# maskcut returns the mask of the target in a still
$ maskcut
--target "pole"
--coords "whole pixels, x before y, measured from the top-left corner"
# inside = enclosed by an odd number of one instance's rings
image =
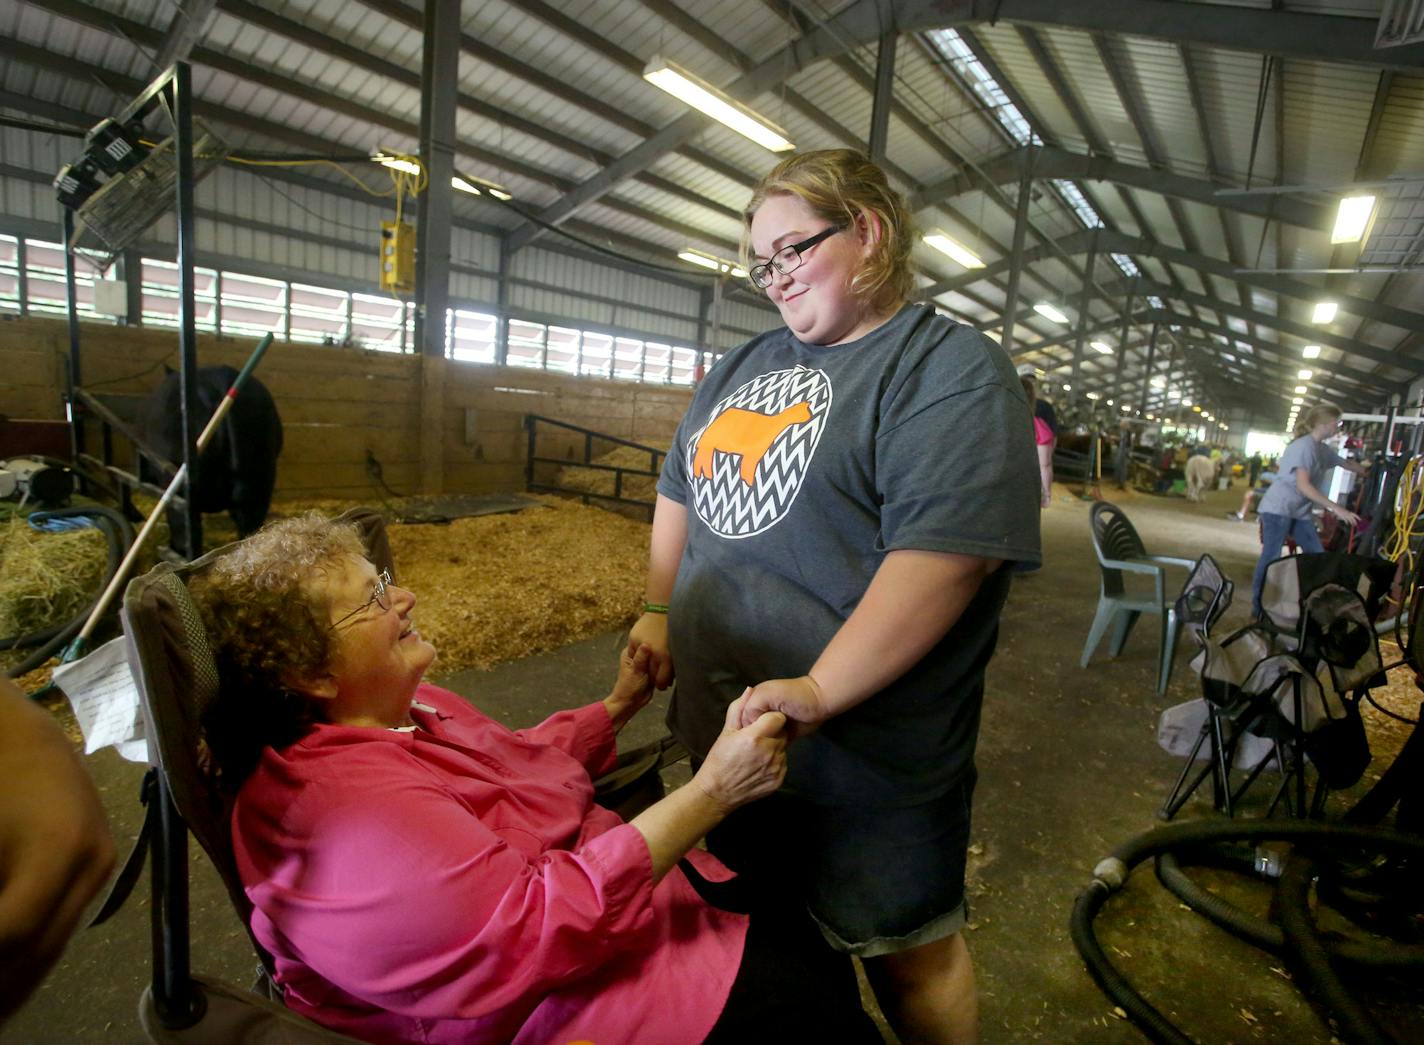
[[[1037,150],[1031,150],[1028,155],[1019,183],[1015,212],[1015,224],[1010,257],[1011,265],[1006,295],[1003,325],[1001,332],[1001,347],[1012,357],[1014,317],[1017,311],[1019,287],[1023,264],[1024,246],[1028,223],[1028,213],[1032,190],[1034,157]]]
[[[196,370],[195,275],[194,179],[191,80],[191,71],[187,62],[177,62],[172,69],[170,84],[173,96],[174,145],[176,165],[177,258],[179,286],[179,315],[182,463],[187,482],[185,502],[181,514],[184,532],[180,536],[181,551],[189,561],[198,557],[202,550],[202,520],[196,493],[200,480],[196,439],[199,426]]]

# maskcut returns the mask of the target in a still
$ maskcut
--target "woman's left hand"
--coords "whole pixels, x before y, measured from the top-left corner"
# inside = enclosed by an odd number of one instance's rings
[[[637,645],[635,652],[627,647],[621,652],[619,674],[611,693],[603,702],[609,714],[615,733],[621,730],[633,716],[650,702],[653,690],[652,681],[649,674],[650,648],[645,645]]]
[[[821,688],[810,675],[794,678],[769,680],[747,689],[743,695],[745,699],[741,712],[740,725],[745,728],[763,714],[770,712],[780,712],[786,716],[789,739],[795,739],[813,732],[829,715],[825,707]]]

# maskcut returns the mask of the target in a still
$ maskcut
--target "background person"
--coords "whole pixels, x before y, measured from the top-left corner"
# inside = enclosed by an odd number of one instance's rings
[[[1037,376],[1035,367],[1031,364],[1023,364],[1016,369],[1032,410],[1035,447],[1040,476],[1041,495],[1040,507],[1046,509],[1052,504],[1053,456],[1056,438],[1056,419],[1053,415],[1052,406],[1038,398]],[[1048,409],[1047,417],[1039,412],[1040,404]]]
[[[1368,466],[1341,457],[1323,441],[1335,433],[1339,425],[1341,410],[1333,404],[1323,401],[1310,408],[1295,429],[1295,437],[1281,455],[1277,477],[1262,497],[1258,510],[1262,528],[1262,551],[1253,575],[1253,613],[1260,617],[1262,593],[1267,565],[1280,557],[1280,550],[1289,536],[1303,553],[1318,553],[1324,550],[1313,518],[1313,505],[1319,505],[1351,527],[1359,521],[1356,514],[1330,500],[1320,489],[1332,468],[1342,467],[1356,474],[1364,475]]]
[[[114,862],[114,850],[99,797],[73,747],[48,712],[36,705],[10,680],[0,676],[0,1024],[22,1004],[56,962],[89,904],[106,882]]]
[[[724,867],[693,846],[730,811],[776,789],[785,772],[784,719],[774,714],[741,729],[734,707],[693,780],[628,822],[594,804],[590,775],[612,768],[616,733],[650,697],[645,652],[624,655],[611,695],[584,708],[558,713],[535,728],[512,732],[422,678],[436,654],[413,622],[414,597],[367,561],[354,527],[309,516],[275,522],[219,558],[190,585],[210,633],[223,683],[204,731],[227,790],[233,791],[232,834],[237,866],[253,908],[252,932],[272,954],[288,1008],[362,1040],[389,1042],[734,1042],[814,1038],[878,1042],[852,977],[840,981],[809,920],[744,897]]]
[[[631,635],[652,647],[658,685],[678,677],[668,725],[697,756],[708,751],[727,707],[746,693],[741,722],[778,711],[794,721],[787,789],[758,809],[741,810],[708,837],[712,851],[814,914],[832,947],[861,956],[880,1005],[903,1042],[973,1041],[977,1033],[977,999],[966,945],[963,884],[984,669],[992,654],[1011,573],[1002,563],[1040,561],[1032,416],[1008,355],[984,335],[906,301],[915,288],[908,262],[914,237],[903,201],[865,156],[845,149],[792,155],[761,180],[743,214],[750,277],[777,307],[785,325],[725,355],[702,383],[677,433],[659,481],[644,613]],[[772,424],[785,426],[768,441],[751,436]]]

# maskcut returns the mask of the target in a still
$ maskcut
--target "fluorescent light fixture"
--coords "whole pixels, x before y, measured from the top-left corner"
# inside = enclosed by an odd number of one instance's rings
[[[1114,405],[1114,401],[1113,399],[1109,399],[1106,401],[1108,406],[1112,406]]]
[[[1338,244],[1358,242],[1363,238],[1376,202],[1375,195],[1346,196],[1340,200],[1335,223],[1331,235],[1331,244]]]
[[[472,186],[470,191],[477,187],[479,191],[486,192],[494,198],[505,201],[512,199],[511,194],[502,186],[489,180],[472,175],[464,175],[452,179],[452,183],[463,181]],[[456,185],[457,188],[462,186]]]
[[[1202,413],[1202,408],[1198,405],[1191,406],[1194,413]]]
[[[677,257],[682,260],[724,274],[730,274],[737,278],[744,278],[748,277],[748,272],[735,263],[701,251],[688,246],[678,253]]]
[[[1163,388],[1166,384],[1166,379],[1161,376],[1157,376],[1150,379],[1150,385],[1155,388]]]
[[[1320,301],[1314,306],[1312,322],[1316,324],[1328,324],[1333,322],[1338,311],[1338,303],[1331,301]]]
[[[1085,397],[1090,400],[1095,401],[1099,399],[1100,395],[1095,392],[1087,392]]]
[[[1303,381],[1309,381],[1313,376],[1313,371],[1309,369],[1300,369],[1297,374],[1297,379]]]
[[[1311,359],[1319,357],[1321,349],[1319,345],[1305,345],[1302,350],[1302,358]]]
[[[967,269],[976,269],[985,267],[984,262],[976,255],[940,229],[936,228],[921,238],[925,243],[943,253],[959,264]]]
[[[701,112],[773,152],[788,152],[795,148],[784,130],[754,112],[715,87],[658,55],[654,55],[644,68],[644,79]]]
[[[1129,405],[1123,404],[1120,408],[1121,411],[1125,413],[1129,412],[1133,409]]]
[[[1101,354],[1108,355],[1113,354],[1113,349],[1106,343],[1099,340],[1089,342],[1091,348]]]
[[[1033,306],[1034,311],[1053,322],[1066,325],[1069,321],[1066,315],[1052,304],[1048,302],[1039,302]]]
[[[423,172],[420,164],[410,159],[404,158],[384,150],[371,155],[374,161],[387,168],[414,175],[419,175]]]
[[[1068,392],[1066,391],[1071,391],[1071,385],[1066,383],[1065,382],[1062,386],[1063,391]]]
[[[1303,399],[1300,397],[1294,397],[1291,401],[1293,405],[1300,405],[1303,403]]]
[[[1308,389],[1307,385],[1298,385],[1293,388],[1293,392],[1296,394],[1304,394]]]
[[[457,175],[452,177],[451,182],[453,188],[477,196],[483,193],[477,186]]]

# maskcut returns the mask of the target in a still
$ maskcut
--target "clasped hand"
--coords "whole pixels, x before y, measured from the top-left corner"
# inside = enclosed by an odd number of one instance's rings
[[[778,712],[786,717],[788,724],[788,738],[793,740],[813,732],[829,715],[821,688],[810,675],[799,677],[768,680],[745,690],[741,698],[740,725],[747,726],[766,713]]]
[[[620,654],[619,673],[611,693],[603,701],[615,732],[620,731],[635,714],[648,704],[653,692],[650,664],[651,652],[648,646],[631,642]]]

